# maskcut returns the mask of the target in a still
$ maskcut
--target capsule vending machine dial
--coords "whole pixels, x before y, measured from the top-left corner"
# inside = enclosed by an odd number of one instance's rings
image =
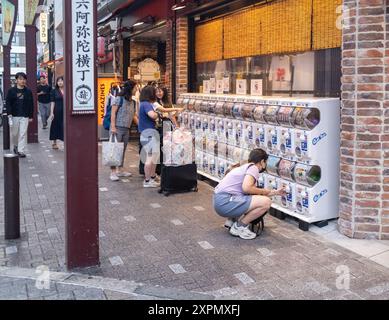
[[[280,108],[277,102],[272,101],[266,109],[265,113],[264,118],[267,124],[264,126],[265,132],[265,142],[268,153],[275,155],[279,155],[279,140],[277,126],[278,126],[277,117],[278,112]]]
[[[269,156],[267,163],[267,173],[268,173],[265,178],[265,188],[271,190],[278,190],[280,187],[280,181],[278,169],[281,158],[273,156]],[[283,204],[282,203],[281,198],[280,196],[274,196],[273,198],[273,202],[279,205]]]
[[[280,125],[277,129],[278,130],[279,144],[279,155],[285,158],[290,159],[294,159],[295,149],[295,133],[292,127],[292,116],[294,109],[291,105],[292,104],[287,102],[283,103],[278,112],[277,116],[277,120]]]
[[[286,195],[281,197],[281,205],[286,208],[290,210],[294,211],[296,206],[296,184],[293,182],[294,178],[294,170],[296,163],[286,159],[282,159],[279,164],[279,174],[281,178],[280,183],[280,187],[285,189]]]
[[[326,137],[326,132],[321,133],[318,137],[315,137],[313,130],[320,122],[320,113],[319,109],[313,108],[308,105],[303,106],[305,107],[300,106],[296,107],[292,115],[292,123],[295,128],[295,155],[298,161],[307,163],[315,157],[317,158],[318,156],[317,150],[315,150],[318,142]]]
[[[254,124],[253,125],[253,130],[254,136],[253,136],[255,148],[261,148],[266,150],[265,131],[264,123],[265,124],[264,116],[266,109],[266,102],[264,101],[257,101],[253,113]]]

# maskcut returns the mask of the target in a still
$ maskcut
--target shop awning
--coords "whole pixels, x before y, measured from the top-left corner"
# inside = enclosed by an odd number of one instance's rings
[[[118,15],[119,15],[121,11],[127,8],[133,4],[140,1],[134,0],[113,0],[111,1],[110,1],[98,11],[98,24],[104,24],[113,19]]]

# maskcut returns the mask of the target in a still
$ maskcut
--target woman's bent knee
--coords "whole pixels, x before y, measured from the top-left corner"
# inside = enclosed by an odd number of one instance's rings
[[[269,210],[272,204],[272,200],[268,197],[262,196],[253,196],[253,206],[256,208],[262,208],[268,210]]]

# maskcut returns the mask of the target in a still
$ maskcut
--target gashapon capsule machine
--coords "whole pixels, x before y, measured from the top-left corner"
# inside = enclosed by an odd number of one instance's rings
[[[256,148],[261,148],[265,150],[266,150],[265,131],[265,121],[264,117],[267,106],[267,101],[263,100],[257,100],[254,105],[255,105],[253,116],[254,122],[253,128],[254,130],[254,137],[253,135],[255,149]]]
[[[278,145],[279,149],[278,148],[278,153],[281,157],[292,160],[294,159],[295,147],[295,131],[292,124],[292,115],[294,110],[293,103],[289,101],[281,101],[281,106],[278,112],[277,117],[277,122],[281,125],[277,128],[278,132],[278,137],[279,141]]]
[[[282,159],[279,163],[278,168],[278,172],[281,179],[279,180],[280,184],[279,188],[284,188],[286,192],[286,195],[281,197],[281,205],[285,208],[292,210],[296,209],[296,185],[294,182],[294,170],[296,163],[292,161],[286,159]]]
[[[255,148],[254,133],[255,128],[254,117],[254,113],[255,107],[254,100],[247,98],[244,105],[242,109],[242,117],[244,121],[243,124],[243,140],[242,147],[246,149],[251,150]]]
[[[235,145],[235,134],[234,125],[235,121],[233,115],[233,111],[236,99],[235,97],[228,97],[224,106],[224,108],[225,124],[224,122],[226,137],[226,142],[230,145]]]
[[[271,99],[273,100],[270,100],[265,112],[264,117],[265,122],[266,120],[266,125],[264,126],[265,136],[265,143],[266,149],[269,154],[275,155],[279,155],[279,148],[278,125],[277,116],[280,108],[279,101]]]
[[[225,100],[225,96],[219,96],[216,103],[215,110],[215,116],[216,132],[216,136],[219,142],[224,143],[226,142],[225,124],[224,111],[224,106],[226,102]]]
[[[265,176],[265,188],[271,190],[276,190],[280,189],[280,181],[278,167],[279,169],[279,164],[281,160],[281,158],[274,156],[269,156],[267,163],[267,173]],[[273,204],[276,204],[281,205],[281,197],[279,196],[274,196],[273,199]]]
[[[328,129],[326,129],[322,126],[317,127],[321,121],[321,117],[323,110],[319,110],[319,108],[315,107],[311,103],[304,101],[299,101],[292,115],[292,123],[295,129],[295,155],[298,161],[309,163],[309,161],[320,158],[322,155],[317,152],[319,146],[325,144],[329,139],[327,138],[328,132],[327,134]],[[332,123],[332,125],[336,125],[336,118],[334,118]],[[331,125],[331,123],[324,125],[326,126]]]
[[[233,122],[233,128],[235,136],[235,138],[234,145],[240,148],[242,148],[244,143],[243,136],[243,114],[244,102],[244,98],[240,97],[238,97],[234,105],[233,110],[233,116],[235,120]]]
[[[207,110],[206,110],[208,114],[209,138],[212,139],[217,139],[216,132],[216,116],[215,118],[216,105],[218,101],[217,98],[217,96],[214,96],[210,98],[208,105]]]

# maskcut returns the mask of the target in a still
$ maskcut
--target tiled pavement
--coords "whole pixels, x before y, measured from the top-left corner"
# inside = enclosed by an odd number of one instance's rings
[[[199,186],[199,192],[163,197],[155,190],[141,188],[141,178],[137,174],[137,149],[135,144],[129,147],[127,165],[134,176],[120,183],[109,182],[107,168],[100,168],[100,244],[101,266],[79,271],[88,275],[131,281],[153,287],[157,286],[194,292],[209,293],[219,299],[389,299],[389,270],[364,257],[331,242],[323,236],[309,232],[302,232],[292,223],[267,217],[264,235],[253,241],[244,241],[230,236],[222,227],[223,221],[213,212],[211,200],[212,188],[202,181]],[[0,187],[0,266],[27,268],[32,269],[44,265],[54,272],[66,271],[64,256],[64,184],[63,151],[52,151],[45,132],[40,144],[29,146],[29,158],[21,160],[22,228],[22,238],[17,241],[5,241],[3,221],[3,191]],[[2,273],[0,268],[0,299],[9,296],[7,287],[10,282],[27,289],[26,296],[33,280],[10,278]],[[56,284],[54,298],[66,298],[66,291]],[[0,159],[0,183],[3,184],[3,167]],[[95,293],[103,299],[105,290],[92,288],[103,292]],[[68,298],[78,298],[75,293]],[[350,280],[347,288],[347,276]]]

